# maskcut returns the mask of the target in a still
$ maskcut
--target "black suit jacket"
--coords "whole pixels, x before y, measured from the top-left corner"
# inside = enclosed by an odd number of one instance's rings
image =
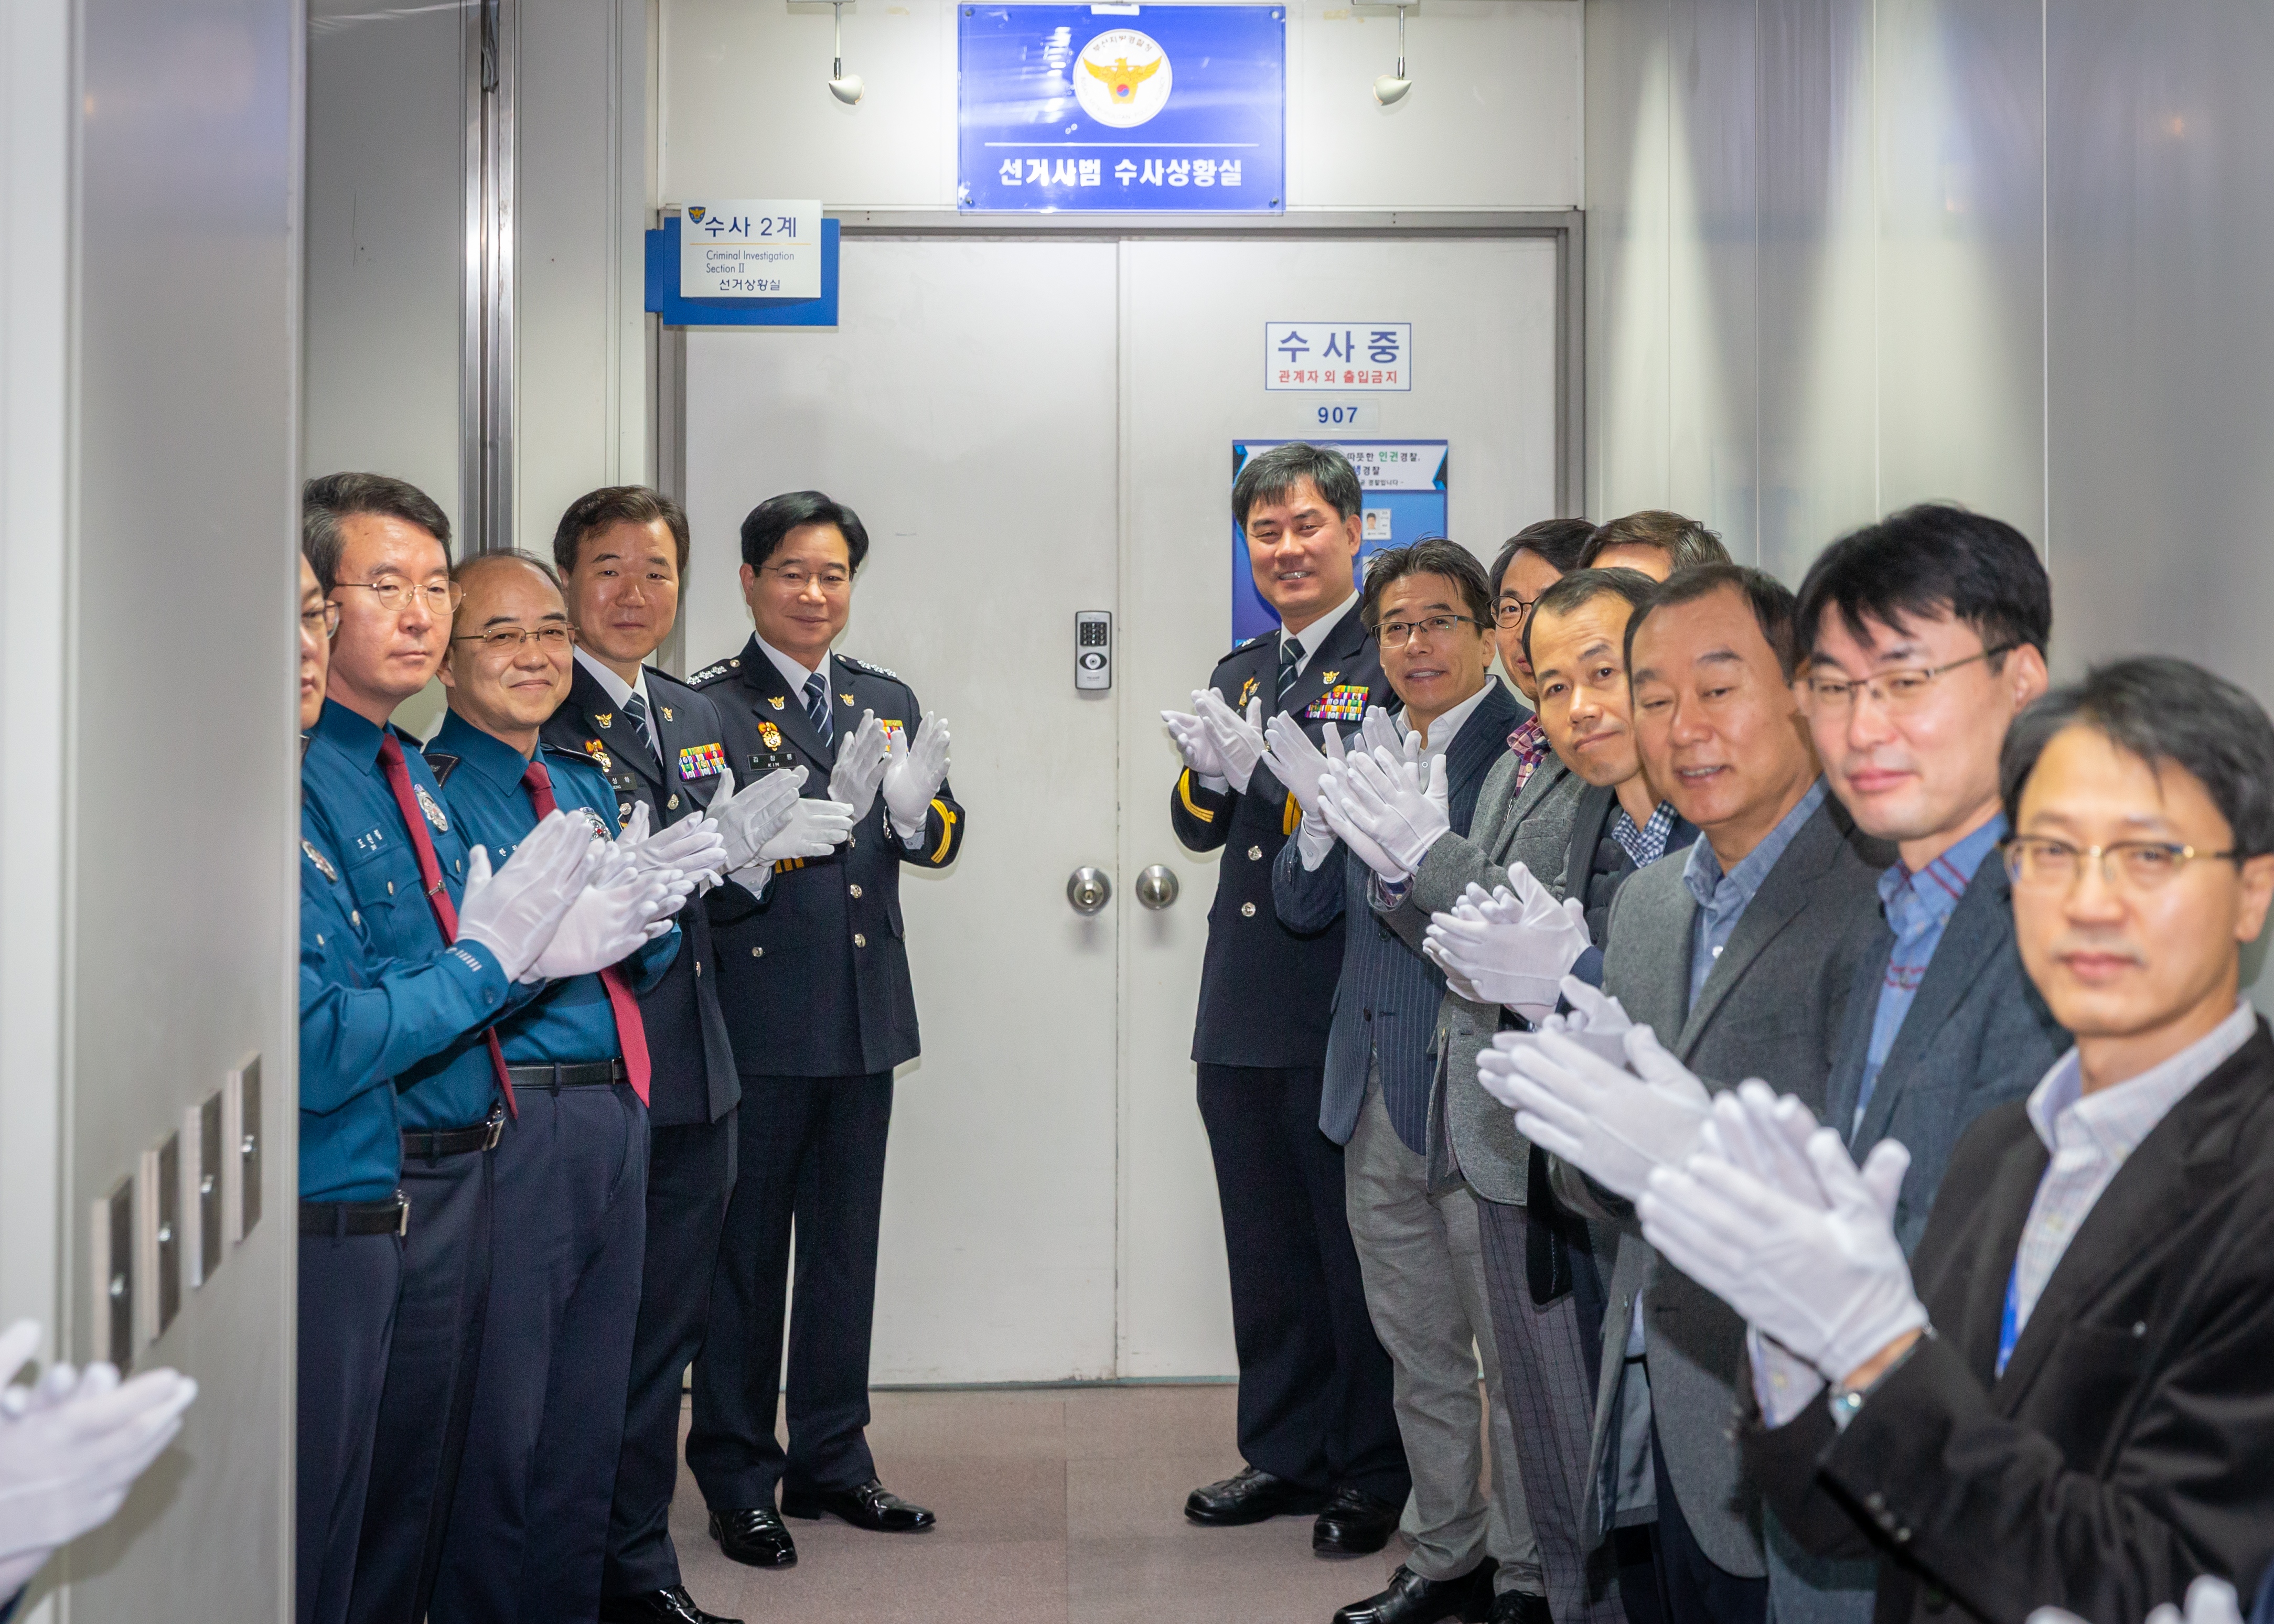
[[[732,883],[711,892],[709,905],[719,959],[719,1000],[743,1075],[850,1076],[885,1072],[919,1054],[920,1042],[898,888],[903,862],[942,869],[953,862],[965,832],[965,813],[945,783],[930,808],[921,846],[910,850],[892,830],[881,791],[847,842],[825,858],[779,862],[762,898]],[[791,688],[753,637],[740,655],[694,673],[689,683],[715,703],[738,786],[779,767],[806,766],[805,797],[826,800],[835,749],[868,710],[915,735],[923,712],[911,689],[890,671],[836,653],[831,660],[832,740],[825,745]]]
[[[1610,834],[1610,819],[1617,806],[1615,786],[1590,786],[1583,791],[1577,804],[1562,883],[1562,896],[1582,899],[1591,941],[1600,949],[1607,937],[1610,908],[1618,890],[1638,870],[1631,858]],[[1698,829],[1677,816],[1669,831],[1667,855],[1683,852],[1698,838]]]
[[[1745,1429],[1747,1461],[1787,1529],[1820,1553],[1882,1556],[1877,1617],[1883,1624],[1964,1615],[2013,1624],[2047,1604],[2095,1620],[2136,1620],[2207,1571],[2248,1587],[2274,1558],[2274,1042],[2263,1019],[2247,1045],[2175,1105],[2120,1169],[2055,1267],[2001,1377],[1992,1377],[2007,1279],[2048,1155],[2018,1101],[1984,1113],[1954,1152],[1913,1265],[1914,1280],[1937,1333],[1884,1379],[1841,1433],[1821,1398],[1788,1427]]]
[[[587,756],[599,767],[617,798],[620,817],[628,819],[636,805],[648,806],[652,828],[660,830],[704,808],[724,759],[718,713],[705,697],[653,667],[645,672],[652,725],[664,748],[660,763],[647,749],[636,727],[584,666],[577,664],[568,696],[540,732],[544,743]],[[681,949],[659,981],[638,997],[651,1060],[651,1122],[659,1127],[716,1122],[734,1107],[742,1095],[727,1030],[716,997],[717,967],[706,910],[695,905],[681,910]]]
[[[1272,876],[1276,857],[1299,821],[1299,808],[1266,768],[1259,765],[1246,792],[1210,793],[1188,771],[1179,774],[1170,800],[1172,824],[1181,843],[1196,853],[1224,848],[1209,924],[1192,1058],[1201,1064],[1276,1068],[1319,1067],[1325,1063],[1332,999],[1343,956],[1343,922],[1307,936],[1282,923],[1274,906]],[[1382,673],[1377,648],[1353,605],[1317,650],[1288,695],[1286,711],[1299,718],[1315,743],[1329,724],[1346,736],[1361,720],[1360,706],[1397,704]],[[1262,696],[1266,718],[1276,713],[1278,635],[1275,630],[1238,645],[1217,664],[1209,685],[1243,715],[1249,697]]]

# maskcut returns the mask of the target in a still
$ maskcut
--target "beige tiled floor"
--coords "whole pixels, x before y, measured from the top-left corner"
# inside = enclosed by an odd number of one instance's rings
[[[1311,1554],[1309,1518],[1283,1518],[1251,1528],[1205,1530],[1185,1522],[1180,1506],[1191,1487],[1239,1470],[1230,1386],[877,1393],[870,1438],[885,1485],[939,1514],[939,1527],[922,1536],[870,1535],[832,1520],[790,1524],[802,1560],[787,1572],[757,1571],[726,1561],[707,1535],[701,1497],[682,1470],[673,1530],[689,1589],[708,1608],[749,1620],[860,1620],[913,1624],[1327,1624],[1337,1605],[1379,1590],[1401,1555],[1397,1541],[1379,1557],[1329,1561]]]

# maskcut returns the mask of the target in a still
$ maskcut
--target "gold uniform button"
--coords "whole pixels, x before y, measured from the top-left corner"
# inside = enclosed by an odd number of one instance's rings
[[[1260,846],[1252,845],[1248,850],[1247,854],[1250,861],[1260,861],[1263,854]]]
[[[751,955],[754,959],[763,957],[764,951],[763,947],[754,946],[751,950]]]
[[[1240,911],[1243,917],[1254,917],[1256,911],[1256,906],[1252,902],[1242,903]]]
[[[849,886],[849,896],[855,899],[859,899],[862,894],[862,887],[855,883]]]
[[[387,882],[387,888],[388,894],[393,895],[395,888],[393,882]]]
[[[353,924],[360,925],[359,911],[351,910],[350,920]]]
[[[865,947],[866,944],[865,935],[855,933],[853,938],[855,945],[858,947]]]

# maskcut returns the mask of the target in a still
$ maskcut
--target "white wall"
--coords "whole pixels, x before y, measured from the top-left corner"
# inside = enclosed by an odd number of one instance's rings
[[[1302,3],[1289,6],[1287,150],[1288,211],[1396,207],[1402,209],[1570,208],[1580,201],[1580,6],[1569,0],[1429,0],[1409,9],[1407,60],[1415,89],[1395,108],[1376,105],[1370,86],[1396,60],[1396,12],[1387,6]],[[792,0],[659,0],[659,188],[664,203],[701,197],[819,196],[827,209],[953,209],[956,186],[956,14],[952,0],[860,0],[844,8],[846,66],[867,83],[862,102],[847,109],[827,92],[832,39],[830,7]]]

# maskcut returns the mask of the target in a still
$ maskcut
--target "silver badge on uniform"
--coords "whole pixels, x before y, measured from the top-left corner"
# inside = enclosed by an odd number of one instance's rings
[[[415,786],[416,794],[421,808],[427,819],[439,832],[448,833],[449,825],[445,813],[423,786]]]
[[[602,815],[590,808],[579,806],[577,809],[592,831],[595,838],[613,841],[617,831],[610,828]]]
[[[337,883],[338,875],[329,861],[311,842],[304,838],[301,843],[304,853],[328,881]]]

